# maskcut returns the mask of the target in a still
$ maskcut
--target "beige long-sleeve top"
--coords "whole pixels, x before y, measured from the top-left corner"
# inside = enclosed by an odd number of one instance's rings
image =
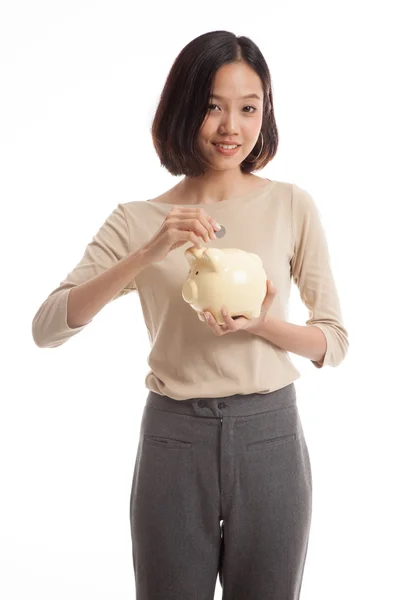
[[[287,352],[273,345],[263,338],[243,330],[217,337],[208,325],[199,320],[196,313],[182,298],[182,288],[190,268],[183,251],[194,244],[188,243],[170,252],[162,261],[148,266],[109,302],[135,290],[138,294],[151,345],[148,361],[150,369],[145,379],[145,388],[178,400],[201,397],[220,397],[234,394],[263,393],[280,389],[300,377]],[[311,195],[296,184],[266,179],[265,185],[246,194],[203,206],[207,213],[226,228],[226,236],[209,242],[208,247],[240,249],[260,255],[268,279],[272,280],[278,291],[268,315],[287,321],[287,311],[292,279],[298,287],[300,296],[309,311],[308,326],[314,325],[321,329],[327,339],[327,350],[322,364],[311,361],[318,368],[327,365],[335,368],[342,362],[349,348],[348,333],[344,326],[339,299],[332,272],[326,238],[317,207]],[[117,205],[86,247],[82,259],[40,306],[33,319],[32,333],[35,344],[42,348],[59,346],[91,324],[71,329],[67,324],[67,302],[70,289],[108,269],[129,253],[143,246],[159,229],[172,205],[151,200],[139,200]]]

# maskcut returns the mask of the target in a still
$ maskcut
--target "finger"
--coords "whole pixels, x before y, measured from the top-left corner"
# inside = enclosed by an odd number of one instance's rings
[[[269,292],[266,296],[263,301],[261,307],[261,312],[266,313],[271,307],[274,301],[276,295],[276,291],[275,293]]]
[[[204,314],[208,324],[209,324],[213,331],[216,335],[222,335],[227,332],[223,329],[227,327],[225,324],[221,326],[218,324],[211,313],[205,312]]]
[[[219,229],[217,227],[216,221],[211,218],[204,210],[205,209],[200,208],[199,213],[197,218],[207,231],[209,240],[208,241],[217,239],[217,237],[214,232]]]
[[[265,301],[272,301],[277,293],[277,289],[273,284],[271,280],[267,280],[267,285],[266,292]]]
[[[222,307],[221,312],[223,318],[225,322],[226,327],[231,331],[236,331],[237,327],[236,328],[236,323],[230,316],[228,311],[226,307]]]
[[[274,299],[274,297],[270,294],[269,294],[262,304],[262,309],[263,311],[270,310],[268,309],[272,306]]]
[[[275,294],[276,294],[277,290],[277,289],[274,285],[272,281],[273,280],[267,280],[267,285],[268,293]]]
[[[175,205],[171,211],[174,215],[182,213],[187,218],[191,217],[200,221],[208,232],[209,239],[217,239],[214,231],[219,231],[221,227],[216,220],[211,217],[203,208],[186,207]]]

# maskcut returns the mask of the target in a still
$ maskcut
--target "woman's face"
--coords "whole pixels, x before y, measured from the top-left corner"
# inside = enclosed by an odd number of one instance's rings
[[[215,78],[207,114],[199,131],[196,142],[197,148],[209,164],[211,169],[222,170],[238,168],[244,159],[250,154],[258,140],[261,128],[263,115],[263,91],[261,81],[257,73],[245,63],[223,65],[218,71]],[[238,149],[231,155],[222,154],[215,146],[216,141],[231,145],[238,144]],[[244,98],[245,95],[256,94],[258,98],[254,97]]]

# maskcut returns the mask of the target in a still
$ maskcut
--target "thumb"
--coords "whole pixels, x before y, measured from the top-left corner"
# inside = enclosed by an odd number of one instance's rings
[[[269,308],[273,301],[277,293],[277,289],[273,284],[272,280],[267,280],[267,290],[266,295],[262,304],[263,309],[268,308]]]

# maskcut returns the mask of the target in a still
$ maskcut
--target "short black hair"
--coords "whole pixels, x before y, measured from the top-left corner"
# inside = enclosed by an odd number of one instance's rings
[[[219,30],[203,34],[194,39],[183,48],[173,63],[163,88],[151,127],[151,133],[154,146],[161,163],[172,175],[185,175],[190,178],[202,175],[207,170],[208,164],[195,150],[195,139],[207,113],[211,91],[217,70],[225,64],[246,62],[261,78],[264,93],[262,126],[261,130],[263,137],[263,149],[257,161],[254,160],[261,150],[261,136],[252,151],[240,165],[242,172],[246,173],[263,168],[276,155],[278,144],[278,132],[274,114],[271,77],[267,64],[259,48],[250,38],[243,36],[237,37],[234,33]]]

